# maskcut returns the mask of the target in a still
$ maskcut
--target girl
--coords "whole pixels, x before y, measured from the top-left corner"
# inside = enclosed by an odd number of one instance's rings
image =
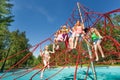
[[[59,48],[59,42],[62,42],[63,40],[63,35],[62,37],[63,34],[61,30],[59,30],[55,33],[54,37],[54,41],[56,45],[56,48],[54,49],[58,50]]]
[[[78,40],[80,36],[80,35],[84,33],[84,24],[82,22],[81,24],[79,20],[78,20],[75,25],[74,27],[75,31],[75,39],[74,37],[75,42],[73,48],[76,48],[78,41]]]
[[[66,50],[68,47],[69,39],[68,35],[69,29],[68,30],[65,24],[63,27],[62,25],[62,30],[61,28],[63,35],[62,33],[63,41],[65,42]]]
[[[101,54],[102,57],[105,57],[102,49],[100,44],[101,42],[102,37],[103,38],[100,34],[97,29],[93,28],[90,29],[91,36],[90,36],[93,42],[94,49],[95,51],[96,61],[100,60],[99,59],[97,50],[99,50]]]
[[[41,51],[40,54],[42,56],[43,60],[44,67],[41,72],[41,77],[40,75],[41,79],[43,76],[43,72],[47,66],[47,68],[51,67],[49,65],[50,56],[50,53],[55,53],[54,49],[55,45],[53,43],[53,50],[51,52],[48,48],[48,46],[45,46],[44,51]]]

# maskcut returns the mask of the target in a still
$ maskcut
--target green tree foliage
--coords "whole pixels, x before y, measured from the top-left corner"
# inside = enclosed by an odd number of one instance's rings
[[[120,14],[114,14],[113,17],[113,24],[117,26],[120,26]]]
[[[41,63],[39,61],[35,56],[31,55],[27,60],[25,64],[25,67],[33,67]]]
[[[13,22],[13,18],[12,20],[13,17],[11,13],[11,9],[13,5],[13,3],[12,5],[9,1],[11,0],[0,0],[0,51],[2,55],[3,50],[8,47],[5,45],[9,43],[6,42],[8,42],[8,38],[9,34],[8,26],[10,26],[10,23]],[[1,56],[1,55],[0,54],[0,56]],[[1,59],[1,58],[0,57],[0,59]]]
[[[11,7],[12,9],[13,4],[10,3],[10,0],[0,0],[0,60],[4,57],[5,57],[9,56],[4,53],[7,53],[9,50],[8,46],[9,44],[9,40],[8,36],[9,38],[9,34],[8,25],[9,27],[12,21],[13,23],[13,18],[12,20],[13,17],[11,11]],[[6,61],[4,61],[4,64],[3,65],[4,65]],[[5,66],[3,66],[2,66],[1,70],[3,67]],[[0,64],[1,66],[1,62]]]
[[[14,4],[9,3],[9,0],[0,0],[0,50],[2,49],[3,50],[5,46],[4,43],[6,39],[7,35],[8,37],[8,31],[9,33],[8,28],[8,27],[13,20],[12,17],[13,17],[11,13],[11,9],[13,5]],[[0,52],[1,52],[2,51],[0,51]]]
[[[4,59],[8,57],[18,53],[28,48],[29,47],[31,46],[28,43],[29,40],[26,37],[26,36],[25,32],[21,32],[18,30],[11,32],[9,31],[8,27],[10,26],[11,22],[15,21],[13,20],[13,16],[14,17],[11,12],[11,10],[13,6],[14,5],[9,2],[12,0],[0,0],[0,60]],[[6,60],[2,63],[2,61],[0,64],[1,70],[2,72],[4,68],[8,68],[13,65],[17,63],[20,60],[27,54],[31,51],[27,50],[25,51],[19,55],[17,55],[14,57],[10,59]],[[32,55],[24,62],[24,63],[17,66],[17,67],[22,66],[30,66],[34,65],[34,62],[36,63],[38,63],[34,61],[36,61],[38,60]]]
[[[13,17],[11,11],[11,7],[12,9],[13,4],[10,3],[10,0],[0,0],[0,26],[3,27],[10,26],[10,23],[13,22],[13,18],[12,20]]]
[[[14,31],[9,34],[10,36],[8,38],[9,42],[9,46],[8,44],[7,46],[9,50],[3,54],[4,56],[5,54],[6,56],[7,54],[7,57],[3,56],[2,57],[2,59],[9,57],[8,56],[10,56],[14,55],[15,54],[19,53],[24,50],[28,48],[30,45],[28,43],[28,38],[27,40],[25,32],[20,32],[19,30],[15,30],[17,31]],[[30,52],[31,51],[27,50],[22,53],[18,55],[17,55],[14,57],[6,61],[6,66],[7,68],[13,65],[23,58],[26,54]],[[21,66],[26,65],[28,64],[26,63],[27,61]],[[32,61],[31,57],[30,58]],[[5,64],[4,65],[5,67]]]
[[[17,31],[13,31],[10,36],[10,47],[9,45],[10,49],[10,55],[16,54],[17,53],[27,48],[28,48],[28,39],[26,39],[25,32],[20,33],[18,29]],[[27,52],[30,52],[28,51],[27,51],[23,53],[21,53],[21,54],[16,56],[10,60],[11,65],[16,63],[23,57],[27,54]],[[8,64],[9,64],[9,63],[8,62]]]

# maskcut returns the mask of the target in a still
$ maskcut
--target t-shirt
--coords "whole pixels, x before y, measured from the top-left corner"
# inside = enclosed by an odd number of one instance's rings
[[[76,31],[75,30],[76,34],[78,34],[82,33],[83,29],[82,31],[82,26],[77,26]]]
[[[94,33],[92,33],[91,37],[93,42],[94,41],[97,39],[99,39],[99,36]]]

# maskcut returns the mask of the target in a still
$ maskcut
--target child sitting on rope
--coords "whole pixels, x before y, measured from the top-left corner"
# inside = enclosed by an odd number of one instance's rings
[[[42,69],[40,78],[43,78],[43,73],[46,67],[49,68],[50,67],[49,64],[50,57],[50,53],[55,53],[54,49],[55,47],[54,43],[53,46],[52,51],[49,50],[47,45],[46,47],[45,45],[44,51],[40,51],[40,56],[42,56],[43,60],[44,68]]]
[[[72,29],[72,34],[70,40],[69,38],[70,44],[70,48],[74,49],[73,48],[75,49],[77,45],[79,38],[84,32],[84,24],[82,22],[81,24],[79,20],[78,20]]]
[[[69,39],[68,34],[69,30],[66,26],[65,24],[64,26],[61,27],[63,28],[61,28],[63,40],[65,43],[66,48],[68,48],[69,43]]]
[[[62,42],[63,40],[63,35],[62,37],[63,34],[61,30],[59,30],[55,33],[54,38],[54,42],[56,46],[55,49],[58,50],[59,48],[59,42]]]
[[[74,47],[72,48],[76,48],[79,38],[84,32],[84,26],[82,22],[81,24],[79,20],[78,20],[75,25],[74,28],[75,26],[75,36],[74,41],[75,39]]]

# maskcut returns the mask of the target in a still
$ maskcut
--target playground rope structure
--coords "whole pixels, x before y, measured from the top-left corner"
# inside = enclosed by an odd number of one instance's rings
[[[85,27],[89,28],[90,27],[95,27],[97,23],[99,23],[101,21],[105,22],[102,25],[102,29],[99,29],[100,33],[104,36],[103,41],[103,42],[107,42],[107,41],[111,42],[112,47],[116,48],[114,49],[116,50],[107,50],[104,46],[103,49],[104,51],[106,56],[112,55],[119,56],[120,58],[120,43],[117,39],[112,36],[113,29],[117,29],[120,30],[120,26],[118,26],[114,25],[109,15],[111,15],[115,13],[119,13],[120,12],[120,8],[118,9],[113,10],[109,12],[103,13],[96,12],[80,4],[79,9],[80,7],[81,13],[79,15],[79,11],[77,7],[74,8],[72,14],[68,19],[65,24],[68,25],[69,25],[69,27],[73,26],[78,19],[81,20],[80,17],[80,16],[82,13],[82,16]],[[89,53],[89,51],[84,49],[81,47],[82,41],[82,39],[77,46],[77,49],[76,49],[78,53],[76,56],[76,54],[72,54],[70,55],[67,50],[68,49],[63,49],[61,53],[57,54],[54,54],[58,52],[57,51],[53,54],[50,56],[53,57],[49,64],[52,65],[54,64],[55,59],[59,58],[57,59],[63,58],[64,61],[59,63],[63,63],[61,64],[65,66],[61,66],[62,68],[55,73],[50,75],[50,76],[45,79],[46,80],[48,80],[53,77],[59,74],[71,61],[70,57],[73,57],[76,61],[75,60],[75,65],[74,78],[72,79],[76,80],[78,78],[76,78],[79,65],[86,64],[88,64],[88,68],[86,72],[86,75],[84,80],[88,79],[87,78],[90,66],[91,61],[92,62],[94,63],[94,59],[91,59]],[[48,66],[45,66],[40,69],[37,68],[43,64],[41,63],[40,63],[32,68],[17,72],[11,73],[10,75],[6,75],[6,74],[17,66],[21,67],[21,63],[22,64],[33,54],[36,49],[40,47],[40,46],[48,41],[50,41],[52,43],[54,42],[52,37],[54,36],[52,34],[50,37],[31,47],[16,53],[16,54],[7,57],[7,58],[0,60],[0,63],[5,61],[6,60],[13,58],[17,55],[20,55],[26,51],[32,49],[31,52],[28,53],[21,59],[16,63],[9,68],[10,69],[5,70],[3,74],[1,76],[0,74],[0,79],[1,79],[17,74],[19,75],[13,80],[17,80],[18,78],[22,77],[35,70],[37,70],[31,77],[30,75],[30,80],[31,80],[39,73],[45,68]],[[106,60],[103,62],[95,62],[98,64],[110,64],[110,62]],[[110,30],[108,34],[106,30],[106,29],[108,25]],[[91,49],[92,55],[94,58],[94,50]],[[117,59],[113,61],[120,62],[120,60],[118,59]],[[87,58],[88,60],[83,62],[82,60]],[[101,44],[104,45],[105,45],[105,43]]]

